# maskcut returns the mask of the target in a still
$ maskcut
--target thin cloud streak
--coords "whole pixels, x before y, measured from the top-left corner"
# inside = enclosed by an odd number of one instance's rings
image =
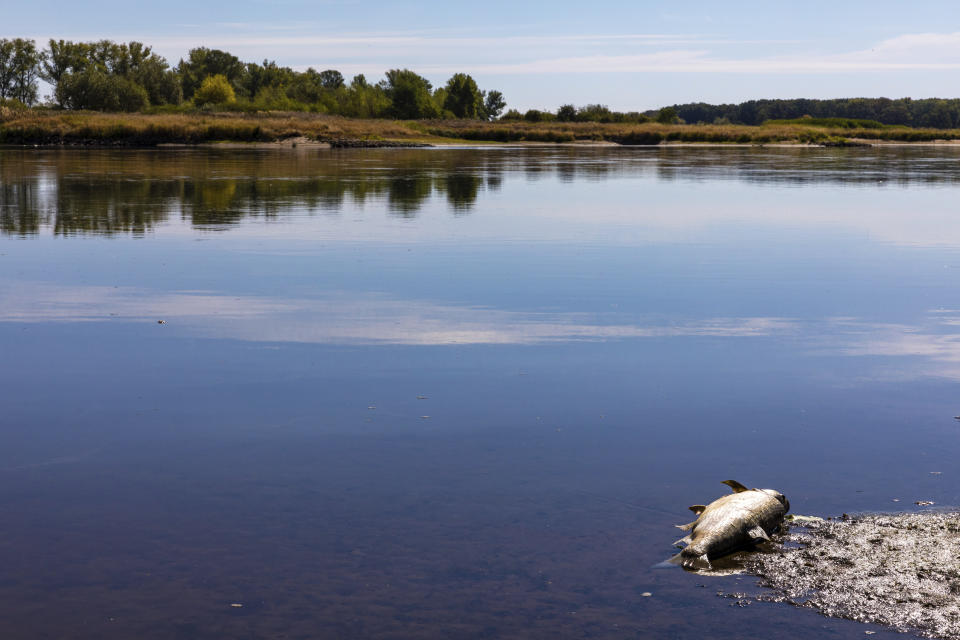
[[[960,70],[960,32],[945,34],[907,34],[886,40],[869,49],[830,55],[802,55],[736,59],[718,58],[705,48],[672,50],[646,54],[576,56],[506,64],[478,65],[476,73],[507,74],[567,73],[674,73],[805,74],[925,70]],[[440,67],[432,67],[432,71],[441,71]]]
[[[474,36],[440,37],[412,33],[402,34],[365,34],[338,36],[297,35],[268,37],[224,35],[204,37],[202,45],[211,48],[245,48],[269,46],[283,48],[310,46],[319,47],[349,45],[370,46],[374,45],[419,46],[424,50],[410,52],[415,55],[425,53],[429,50],[456,46],[461,50],[472,46],[496,48],[514,46],[518,47],[552,45],[563,45],[571,43],[630,43],[647,46],[686,45],[690,44],[707,45],[743,45],[799,43],[795,40],[743,40],[667,34],[592,34],[533,36]],[[157,47],[172,48],[193,48],[199,45],[195,36],[160,36],[156,37],[135,38]],[[123,40],[132,39],[128,36],[118,39]],[[280,32],[282,26],[273,28]],[[75,37],[70,39],[92,39]],[[470,52],[474,56],[480,52]]]
[[[909,33],[891,37],[864,49],[826,53],[772,54],[770,45],[803,44],[796,39],[739,39],[700,33],[591,33],[543,35],[515,35],[480,33],[469,29],[464,33],[426,31],[360,32],[332,36],[318,35],[309,25],[286,23],[261,25],[238,22],[224,22],[207,29],[202,38],[196,33],[136,37],[126,33],[117,40],[138,39],[175,58],[198,46],[225,49],[249,60],[268,58],[298,69],[335,66],[345,71],[375,70],[407,65],[421,73],[446,74],[465,71],[474,74],[507,76],[549,74],[603,74],[607,73],[785,75],[813,74],[817,75],[925,71],[950,71],[960,69],[960,32],[938,33]],[[748,47],[748,53],[737,57],[721,53],[723,47]],[[63,34],[56,37],[92,39]],[[94,39],[110,36],[100,33]]]

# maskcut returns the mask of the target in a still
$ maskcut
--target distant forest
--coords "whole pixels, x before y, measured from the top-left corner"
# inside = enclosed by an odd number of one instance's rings
[[[808,116],[814,118],[843,118],[872,120],[888,125],[901,125],[913,127],[946,129],[960,127],[960,99],[927,99],[850,98],[823,100],[807,99],[753,100],[737,104],[714,105],[705,103],[678,104],[671,107],[678,117],[688,123],[759,125],[768,120],[796,119]]]
[[[482,91],[470,75],[455,73],[443,87],[434,88],[429,80],[405,68],[386,71],[384,80],[371,84],[361,73],[348,82],[339,71],[307,69],[301,72],[265,59],[262,63],[245,62],[226,51],[202,47],[194,48],[174,67],[141,42],[118,43],[107,40],[88,42],[52,40],[41,50],[32,39],[0,39],[0,101],[31,106],[40,103],[39,80],[47,81],[53,88],[52,107],[106,111],[172,111],[201,108],[221,108],[237,111],[277,110],[310,111],[351,117],[413,119],[442,118],[496,119],[506,105],[501,91]]]

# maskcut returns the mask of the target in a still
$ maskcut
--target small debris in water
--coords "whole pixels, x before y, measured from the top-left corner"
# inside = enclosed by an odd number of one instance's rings
[[[940,475],[943,473],[939,471],[931,471],[930,474],[933,475]]]
[[[644,592],[640,594],[642,598],[643,597],[651,597],[653,593],[649,592]]]
[[[916,501],[915,504],[921,506],[930,506],[936,504],[932,501],[926,501],[920,500],[922,501]]]
[[[429,419],[432,417],[428,415],[423,415],[419,417],[422,419]]]
[[[423,400],[428,399],[428,397],[424,395],[419,395],[415,397],[419,400]]]
[[[371,405],[366,408],[369,410],[375,410],[376,408],[376,406],[375,405]]]
[[[161,324],[166,324],[166,321],[161,319],[162,320],[158,320],[157,323],[163,325]]]
[[[873,635],[877,632],[868,630],[864,632],[867,635]]]
[[[231,603],[230,606],[234,608],[242,608],[244,604],[240,603]]]

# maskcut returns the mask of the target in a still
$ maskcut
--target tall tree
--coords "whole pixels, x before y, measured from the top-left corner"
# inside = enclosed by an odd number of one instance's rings
[[[42,64],[41,78],[53,86],[55,98],[62,107],[64,105],[59,102],[59,88],[61,81],[65,74],[81,70],[88,60],[88,46],[84,43],[50,39],[48,45],[45,58]]]
[[[67,109],[84,109],[104,111],[137,111],[149,105],[149,97],[145,89],[135,82],[123,76],[110,73],[98,65],[89,65],[80,72],[63,74],[56,90],[56,99]]]
[[[467,74],[457,73],[449,79],[445,88],[446,92],[443,108],[451,112],[456,118],[468,118],[475,119],[479,117],[483,111],[483,96],[473,78]]]
[[[274,61],[264,59],[263,64],[248,63],[242,81],[242,93],[254,98],[262,91],[266,89],[275,90],[281,90],[289,85],[297,74],[288,67],[281,67]],[[317,73],[309,68],[307,73]]]
[[[38,79],[40,78],[41,64],[45,56],[43,52],[36,47],[36,41],[17,38],[13,40],[13,54],[10,62],[12,70],[11,97],[27,105],[31,105],[37,102],[38,94]]]
[[[0,99],[6,99],[12,97],[13,87],[13,81],[15,73],[13,64],[14,50],[14,42],[8,39],[0,39]]]
[[[329,69],[320,72],[319,76],[320,82],[324,89],[333,90],[339,89],[345,86],[345,82],[341,73],[336,70]]]
[[[392,103],[388,114],[399,119],[421,119],[438,117],[439,113],[431,95],[432,85],[427,79],[407,69],[391,69],[386,74],[386,78],[380,85]]]
[[[235,56],[222,50],[200,47],[189,50],[187,61],[181,59],[176,70],[181,77],[183,94],[185,98],[191,98],[206,77],[217,75],[224,75],[235,91],[242,91],[243,77],[246,71],[246,66]]]
[[[503,111],[507,104],[501,92],[496,90],[491,90],[485,94],[483,109],[484,114],[487,120],[494,120],[498,118]]]

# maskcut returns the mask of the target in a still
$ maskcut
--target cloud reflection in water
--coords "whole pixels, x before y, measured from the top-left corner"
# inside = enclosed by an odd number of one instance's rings
[[[795,324],[788,319],[772,317],[714,318],[696,322],[636,324],[623,322],[620,315],[517,311],[416,300],[402,300],[379,294],[332,294],[311,298],[280,298],[226,295],[205,291],[154,292],[127,287],[61,287],[53,285],[20,283],[0,288],[0,322],[84,322],[118,320],[164,320],[196,336],[264,342],[296,342],[326,344],[385,344],[410,345],[481,344],[511,345],[635,338],[698,336],[721,337],[765,336],[793,331]]]
[[[623,314],[520,311],[419,300],[407,300],[376,293],[349,294],[340,292],[302,298],[220,294],[213,291],[158,292],[128,287],[85,286],[73,287],[21,282],[0,286],[0,322],[43,323],[58,322],[167,321],[169,330],[195,337],[260,342],[278,342],[344,345],[395,345],[418,346],[464,345],[519,345],[654,338],[745,338],[794,336],[801,346],[793,355],[876,359],[862,370],[861,378],[899,380],[932,377],[960,380],[960,311],[930,311],[918,324],[873,323],[850,317],[803,320],[779,317],[721,317],[696,320],[628,317]]]

